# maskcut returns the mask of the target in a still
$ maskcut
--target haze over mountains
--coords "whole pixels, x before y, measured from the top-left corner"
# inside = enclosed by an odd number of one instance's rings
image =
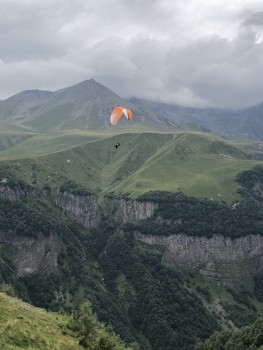
[[[76,129],[89,130],[107,129],[110,125],[109,116],[112,108],[118,105],[124,105],[133,110],[133,127],[138,128],[166,129],[211,131],[228,139],[247,140],[263,140],[263,103],[252,107],[238,110],[216,109],[205,109],[185,107],[148,101],[137,98],[126,100],[117,95],[106,87],[91,79],[82,82],[76,85],[52,92],[48,91],[34,90],[23,91],[0,102],[0,121],[21,127],[26,130],[40,132],[46,131]],[[122,127],[128,127],[124,120],[118,124]]]
[[[188,126],[189,128],[193,128],[197,127],[202,130],[208,129],[215,133],[228,139],[247,140],[263,140],[263,102],[255,106],[238,110],[207,108],[206,109],[186,107],[179,106],[160,103],[137,99],[132,99],[133,102],[157,114],[161,117],[171,120],[176,119],[178,122]]]

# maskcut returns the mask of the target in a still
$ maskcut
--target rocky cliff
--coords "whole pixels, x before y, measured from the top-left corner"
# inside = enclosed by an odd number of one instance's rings
[[[143,235],[137,232],[136,237],[140,240],[151,245],[158,245],[163,247],[162,261],[165,266],[179,266],[191,271],[198,272],[207,278],[219,283],[230,285],[244,281],[251,284],[254,275],[263,269],[263,235],[252,235],[233,239],[217,235],[211,238],[183,235],[160,236],[156,235]],[[57,236],[51,234],[47,237],[40,234],[35,237],[18,236],[14,233],[0,232],[0,238],[1,246],[8,247],[19,277],[29,273],[52,271],[56,268],[58,255],[60,250],[61,242]],[[101,221],[101,214],[98,199],[94,194],[74,194],[67,191],[60,191],[47,194],[52,202],[65,213],[68,218],[88,229],[98,226]],[[117,222],[122,223],[130,222],[135,223],[156,216],[160,225],[162,218],[157,215],[160,205],[157,201],[143,200],[134,200],[127,198],[118,198],[110,196],[104,196],[104,208],[107,214]],[[4,178],[0,184],[0,199],[16,201],[25,197],[42,195],[33,189],[18,189],[9,187]],[[262,193],[262,188],[257,186],[256,191]],[[168,220],[165,224],[177,224]]]
[[[37,190],[32,187],[24,188],[9,186],[9,180],[5,178],[1,178],[3,179],[0,179],[0,199],[8,200],[12,202],[19,200],[26,197],[37,197]]]
[[[29,274],[36,273],[49,273],[57,269],[57,259],[62,245],[61,238],[56,234],[43,235],[39,232],[35,232],[33,237],[22,233],[18,234],[9,229],[0,231],[0,249],[10,258],[14,265],[16,270],[15,274],[19,277]],[[2,177],[0,180],[0,200],[14,202],[37,197],[41,199],[41,196],[47,196],[58,207],[64,212],[67,217],[73,221],[78,223],[84,227],[89,229],[98,225],[101,219],[97,197],[93,194],[79,195],[66,192],[45,192],[12,180]]]
[[[105,205],[107,211],[115,221],[120,222],[130,222],[134,223],[140,220],[144,220],[148,218],[153,216],[158,207],[158,203],[149,201],[142,201],[134,200],[123,198],[117,198],[106,196],[104,200]]]
[[[15,265],[17,278],[18,277],[34,273],[38,273],[40,274],[53,272],[57,267],[57,260],[61,247],[61,242],[57,235],[51,234],[48,237],[41,234],[36,234],[36,237],[31,237],[18,235],[11,231],[6,232],[4,231],[0,231],[0,249],[3,249]]]
[[[0,199],[7,200],[13,202],[18,201],[24,198],[33,197],[37,197],[42,195],[49,196],[55,203],[66,215],[71,220],[80,224],[85,228],[89,228],[97,226],[100,222],[101,216],[97,198],[94,194],[84,195],[80,195],[72,194],[66,191],[59,191],[54,193],[50,192],[47,193],[45,190],[41,191],[36,189],[32,187],[24,188],[17,186],[10,186],[8,179],[2,178],[0,181]]]
[[[163,236],[143,235],[137,232],[136,237],[145,243],[164,247],[163,252],[162,261],[165,266],[173,267],[178,266],[182,267],[194,272],[198,272],[206,278],[218,283],[232,286],[241,282],[244,284],[251,284],[255,274],[263,269],[263,236],[259,235],[252,235],[233,239],[219,235],[213,236],[212,238],[181,235]]]
[[[63,211],[68,218],[77,223],[78,223],[84,227],[89,229],[96,226],[100,223],[101,217],[100,211],[98,203],[98,200],[96,196],[91,194],[89,195],[80,195],[72,194],[68,192],[63,192],[59,191],[54,197],[55,202],[58,207]]]

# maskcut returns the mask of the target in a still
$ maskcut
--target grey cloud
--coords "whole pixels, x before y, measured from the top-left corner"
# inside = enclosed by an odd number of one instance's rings
[[[5,84],[0,87],[0,97],[4,98],[21,90],[36,88],[53,90],[74,84],[92,77],[124,97],[134,96],[187,105],[234,107],[239,107],[263,101],[262,90],[263,50],[262,43],[258,41],[257,32],[263,17],[263,13],[254,7],[244,20],[244,13],[236,1],[231,10],[224,6],[225,21],[216,10],[222,8],[221,0],[215,0],[215,7],[206,1],[199,8],[197,0],[178,1],[168,0],[153,0],[150,7],[148,0],[85,0],[76,0],[72,2],[68,0],[46,0],[41,3],[35,0],[4,0],[1,4],[2,19],[0,25],[0,75]],[[220,29],[225,25],[230,27],[232,35],[223,38],[222,33],[213,31],[213,25]],[[236,37],[231,30],[239,27]]]
[[[171,89],[177,89],[181,85],[192,91],[193,95],[198,97],[209,105],[231,107],[239,107],[256,103],[263,99],[261,94],[262,86],[261,72],[263,68],[263,63],[261,59],[263,52],[263,44],[255,44],[255,36],[251,32],[245,33],[243,32],[232,41],[212,37],[208,40],[202,40],[182,50],[172,50],[167,57],[167,70],[166,81]]]
[[[263,11],[259,11],[261,12],[258,12],[251,14],[243,21],[242,25],[247,26],[253,25],[258,26],[263,26]]]
[[[33,1],[14,1],[5,1],[1,6],[0,39],[1,44],[0,51],[0,59],[7,61],[18,61],[26,59],[46,59],[61,56],[65,54],[67,50],[67,46],[60,34],[61,27],[81,11],[82,7],[78,8],[79,1],[74,2],[75,7],[69,6],[63,0],[47,1],[41,3]]]
[[[44,32],[31,34],[31,30],[24,30],[26,29],[18,31],[3,35],[0,34],[0,40],[1,44],[0,51],[0,58],[5,62],[26,60],[31,59],[39,59],[43,60],[55,57],[63,56],[66,52],[66,48],[59,42],[59,40],[53,37]]]

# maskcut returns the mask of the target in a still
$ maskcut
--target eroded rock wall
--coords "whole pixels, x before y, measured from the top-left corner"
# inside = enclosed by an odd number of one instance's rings
[[[56,235],[51,233],[48,237],[38,232],[35,237],[31,237],[19,235],[11,231],[6,232],[4,231],[0,231],[0,249],[4,249],[5,251],[11,259],[16,269],[16,273],[17,277],[21,277],[27,275],[35,273],[41,274],[50,273],[56,270],[57,266],[57,260],[61,247],[61,239]]]
[[[84,227],[90,229],[88,228],[96,227],[100,222],[101,218],[100,209],[98,203],[97,197],[94,195],[78,195],[72,194],[68,192],[58,192],[54,197],[55,203],[65,214],[71,220],[78,223]]]
[[[248,284],[252,283],[254,275],[263,269],[263,236],[259,235],[252,235],[233,239],[219,235],[216,235],[210,238],[204,237],[198,237],[182,235],[163,236],[143,235],[137,232],[136,237],[145,243],[152,245],[158,245],[163,247],[164,251],[162,259],[163,264],[170,267],[179,266],[191,271],[200,273],[206,278],[218,283],[229,285],[244,283]]]
[[[15,189],[12,188],[0,182],[0,199],[8,200],[12,202],[14,202],[26,197],[37,197],[37,192],[36,190],[32,188],[28,188],[27,190]]]
[[[115,221],[120,222],[130,222],[134,223],[140,220],[144,220],[148,218],[153,216],[158,207],[158,203],[147,201],[141,201],[129,199],[121,198],[117,198],[105,197],[105,203],[107,211]]]

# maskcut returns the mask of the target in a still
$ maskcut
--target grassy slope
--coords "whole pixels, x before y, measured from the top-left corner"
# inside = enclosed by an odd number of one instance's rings
[[[72,323],[72,317],[49,312],[43,309],[37,308],[18,299],[10,297],[5,294],[0,292],[0,350],[17,350],[21,349],[34,350],[80,350],[85,348],[79,345],[78,339],[79,335],[76,326],[76,321]],[[105,345],[105,349],[125,350],[131,350],[131,347],[127,346],[121,340],[114,332],[108,330],[104,324],[97,322],[93,314],[89,314],[89,310],[85,309],[85,319],[79,322],[88,322],[89,325],[94,324],[90,331],[91,332],[88,345],[88,349],[101,349],[101,340]],[[82,328],[84,333],[85,326],[84,323]]]
[[[162,190],[175,191],[179,189],[188,194],[199,196],[211,197],[219,199],[232,200],[237,186],[234,181],[235,176],[237,172],[255,165],[246,160],[245,154],[237,149],[229,147],[228,145],[217,140],[214,136],[196,133],[181,133],[174,136],[169,142],[165,142],[151,157],[147,158],[142,166],[119,184],[111,186],[112,190],[132,192],[133,194],[138,195],[148,190]]]
[[[104,136],[98,133],[93,133],[83,132],[79,130],[72,130],[69,132],[54,132],[50,133],[36,134],[14,146],[0,153],[0,159],[3,160],[18,159],[29,158],[33,158],[41,156],[63,151],[80,145],[91,141]]]
[[[34,161],[39,185],[48,182],[52,186],[63,182],[64,176],[68,177],[101,194],[112,191],[118,194],[131,193],[134,197],[150,190],[161,190],[176,191],[180,189],[187,194],[199,197],[206,197],[230,202],[238,197],[236,193],[238,186],[235,180],[237,173],[263,163],[247,160],[246,147],[241,148],[232,143],[223,140],[212,134],[197,132],[165,133],[142,132],[119,130],[115,132],[111,129],[107,131],[71,131],[36,135],[5,151],[0,152],[0,160],[14,159],[11,163],[25,180],[31,182],[32,166],[31,162]],[[118,140],[122,146],[117,150],[113,146]],[[253,145],[249,145],[250,150]]]
[[[55,350],[79,350],[83,348],[78,345],[78,340],[66,334],[65,329],[67,318],[61,315],[49,313],[43,309],[36,308],[19,300],[0,293],[0,348],[7,350],[26,349],[31,350],[35,349],[44,350],[50,349]]]
[[[58,106],[55,107],[51,110],[47,112],[42,114],[36,119],[23,123],[28,127],[33,130],[44,131],[53,129],[57,127],[64,122],[67,117],[69,117],[74,107],[69,103],[65,103],[65,104]]]
[[[14,145],[19,144],[30,138],[35,134],[31,132],[24,131],[14,126],[10,126],[3,123],[0,123],[0,149],[1,153],[7,149],[12,148]]]
[[[1,136],[10,137],[13,135],[20,136],[21,140],[14,145],[12,144],[4,150],[0,152],[0,161],[14,159],[32,158],[64,151],[95,140],[105,139],[109,137],[118,136],[119,134],[128,133],[138,133],[137,129],[128,130],[120,128],[116,130],[112,129],[106,130],[108,131],[102,130],[88,131],[86,130],[72,129],[64,131],[56,131],[45,133],[35,133],[16,130],[9,126],[4,126],[0,124],[0,146],[1,144]],[[149,132],[148,128],[140,130],[142,132]]]

